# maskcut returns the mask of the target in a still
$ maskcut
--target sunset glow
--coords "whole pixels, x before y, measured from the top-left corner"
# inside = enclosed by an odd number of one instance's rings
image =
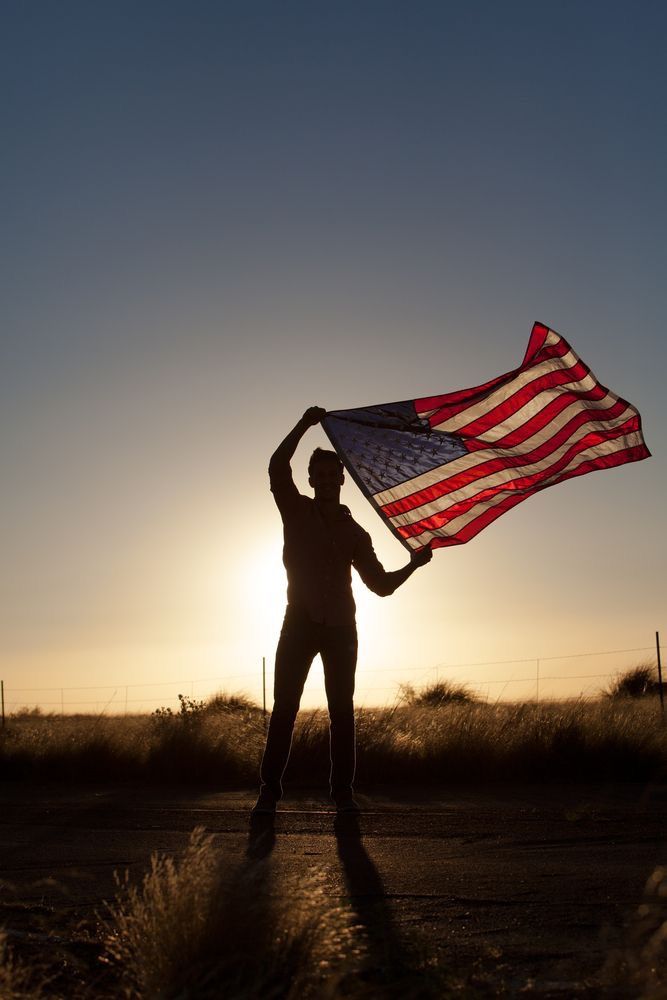
[[[195,18],[182,6],[31,7],[15,3],[5,20],[5,69],[11,94],[3,179],[3,353],[0,433],[4,444],[0,667],[9,712],[24,704],[97,711],[145,710],[226,688],[262,700],[262,658],[269,681],[286,598],[280,522],[267,482],[269,455],[308,405],[340,409],[442,393],[481,383],[520,364],[531,325],[537,318],[568,336],[599,379],[637,404],[653,459],[555,486],[516,508],[467,544],[441,551],[393,597],[380,600],[355,579],[360,645],[357,686],[359,704],[392,704],[401,685],[452,676],[491,699],[535,696],[550,697],[594,695],[609,674],[653,657],[654,635],[664,624],[665,346],[663,319],[665,129],[661,11],[607,6],[601,33],[597,6],[488,5],[478,18],[461,6],[427,4],[419,16],[397,4],[251,8],[204,4]],[[403,565],[408,556],[348,477],[341,494],[389,570]],[[331,447],[319,426],[309,431],[292,462],[298,489],[310,495],[305,466],[314,446]],[[319,661],[306,687],[305,706],[324,703]]]

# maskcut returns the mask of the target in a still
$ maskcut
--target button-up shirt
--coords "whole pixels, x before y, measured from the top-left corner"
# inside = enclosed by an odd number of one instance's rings
[[[329,625],[345,625],[355,621],[355,606],[351,582],[352,565],[369,589],[381,596],[392,594],[396,584],[377,558],[369,535],[352,517],[348,508],[342,504],[325,514],[322,505],[316,500],[299,493],[293,481],[290,466],[279,468],[270,470],[270,487],[283,521],[284,537],[283,559],[288,579],[287,597],[288,605],[298,607],[306,611],[311,620]]]

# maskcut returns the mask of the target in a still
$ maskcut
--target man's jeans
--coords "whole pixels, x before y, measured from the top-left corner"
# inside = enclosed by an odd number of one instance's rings
[[[260,774],[262,788],[268,788],[278,800],[282,795],[282,778],[289,757],[293,728],[305,682],[313,660],[319,652],[322,658],[330,720],[331,794],[335,798],[351,795],[355,766],[355,735],[353,701],[357,652],[356,624],[330,626],[314,622],[302,611],[288,605],[276,653],[274,692],[274,702]]]

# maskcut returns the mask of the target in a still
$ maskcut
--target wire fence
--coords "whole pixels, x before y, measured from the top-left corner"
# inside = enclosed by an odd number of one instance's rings
[[[416,690],[446,680],[466,687],[479,698],[490,702],[530,700],[538,701],[592,698],[599,697],[619,676],[641,663],[658,668],[661,647],[656,633],[656,643],[650,646],[581,652],[510,660],[480,661],[450,663],[445,661],[426,666],[375,668],[358,667],[355,698],[356,704],[379,707],[394,704],[402,697],[408,684]],[[262,658],[245,671],[196,678],[96,685],[54,685],[50,687],[21,687],[3,682],[3,713],[12,714],[35,709],[52,714],[143,714],[161,707],[179,709],[182,696],[194,700],[206,700],[217,693],[243,694],[262,705],[265,691],[268,708],[274,675],[269,667],[263,675]],[[321,671],[313,669],[310,675],[302,704],[307,708],[326,703]],[[583,659],[592,666],[584,672],[575,672]],[[560,669],[554,669],[559,662],[564,666]]]

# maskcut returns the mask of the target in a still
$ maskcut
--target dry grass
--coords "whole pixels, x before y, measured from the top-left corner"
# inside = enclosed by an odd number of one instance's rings
[[[0,997],[4,1000],[176,1000],[303,1000],[443,1000],[454,995],[452,983],[434,952],[422,941],[402,941],[393,933],[390,948],[379,948],[375,937],[384,933],[382,919],[377,928],[362,923],[347,897],[330,894],[328,873],[312,868],[297,876],[277,875],[270,857],[273,841],[271,827],[257,830],[245,859],[233,861],[201,827],[193,830],[184,853],[178,858],[153,854],[148,871],[138,885],[117,875],[117,894],[97,924],[101,932],[99,958],[90,964],[86,974],[67,977],[61,962],[48,983],[12,957],[0,935]]]
[[[150,870],[139,887],[120,882],[117,900],[110,906],[106,940],[106,959],[117,971],[117,989],[121,995],[138,1000],[189,998],[196,1000],[255,1000],[338,1000],[442,1000],[461,993],[425,941],[402,941],[393,933],[390,953],[371,939],[384,929],[362,925],[347,899],[326,894],[327,873],[312,869],[299,877],[282,875],[275,885],[269,846],[234,867],[201,828],[194,830],[181,860],[153,855]]]
[[[342,986],[359,972],[364,955],[363,939],[352,922],[349,910],[325,896],[321,878],[316,873],[281,887],[280,892],[272,891],[271,873],[266,860],[247,861],[235,870],[214,845],[213,837],[197,829],[180,861],[155,855],[140,887],[121,884],[118,900],[111,906],[106,945],[108,960],[116,966],[123,994],[129,998],[181,997],[212,998],[323,998],[350,995]]]
[[[595,701],[494,704],[442,697],[428,690],[424,699],[386,709],[357,711],[359,786],[386,783],[434,784],[483,781],[644,781],[667,776],[667,729],[661,719],[657,697],[602,697]],[[182,699],[179,713],[160,711],[144,717],[24,716],[12,719],[0,736],[0,765],[5,778],[51,780],[162,783],[238,788],[254,786],[266,735],[260,710],[242,699],[217,695],[208,704]],[[291,784],[326,785],[329,770],[328,715],[322,710],[301,713],[297,721],[287,779]]]
[[[480,700],[467,686],[447,680],[441,680],[428,685],[420,689],[416,689],[410,684],[400,684],[400,694],[399,699],[401,703],[414,707],[439,707],[449,704],[475,703]]]
[[[490,781],[530,781],[647,780],[667,773],[667,729],[662,725],[656,704],[606,702],[499,705],[450,705],[437,709],[399,709],[390,716],[382,713],[361,715],[359,722],[359,779],[374,782],[389,774],[397,781],[419,781],[426,783]]]
[[[659,696],[659,686],[656,667],[649,663],[641,664],[619,676],[612,681],[605,692],[608,697],[615,698],[641,698],[655,696]]]
[[[0,997],[4,1000],[45,1000],[48,995],[46,991],[47,981],[38,969],[28,967],[25,963],[17,959],[11,947],[8,943],[6,933],[0,929]]]
[[[0,737],[0,761],[5,778],[80,781],[215,783],[222,787],[239,787],[254,781],[263,743],[264,734],[260,716],[253,710],[225,712],[217,710],[169,715],[92,717],[88,716],[25,716],[11,719]]]

